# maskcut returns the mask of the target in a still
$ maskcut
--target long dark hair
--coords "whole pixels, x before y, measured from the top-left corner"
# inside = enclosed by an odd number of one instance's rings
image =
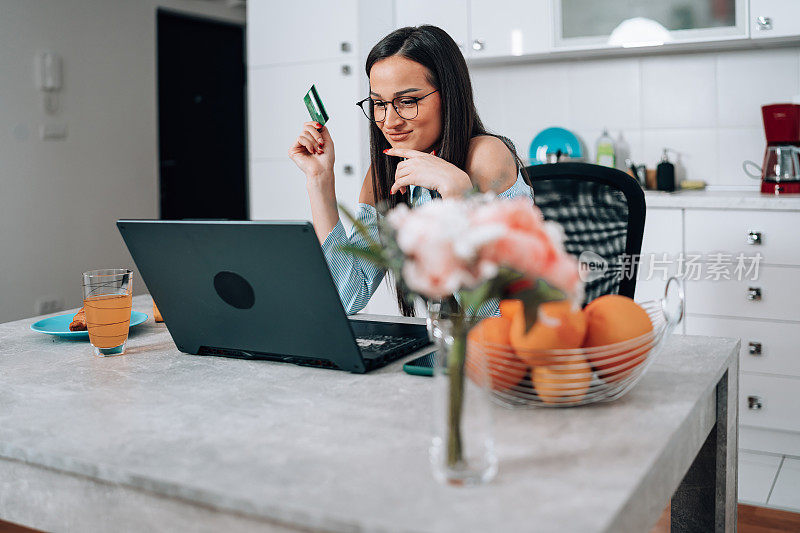
[[[464,170],[471,138],[482,135],[492,135],[499,138],[509,147],[526,182],[530,185],[530,181],[512,142],[507,138],[488,132],[479,117],[475,106],[468,68],[461,52],[452,38],[441,28],[429,24],[416,27],[406,27],[398,29],[387,35],[372,48],[366,60],[366,73],[369,78],[372,67],[379,60],[398,55],[416,62],[428,70],[428,80],[439,92],[442,104],[442,132],[436,150],[437,156]],[[383,150],[392,147],[374,121],[370,127],[370,153],[375,206],[389,209],[400,203],[410,204],[410,193],[390,195],[399,158],[383,156]],[[397,286],[397,297],[400,310],[406,316],[414,316],[414,307],[404,298],[404,290]]]

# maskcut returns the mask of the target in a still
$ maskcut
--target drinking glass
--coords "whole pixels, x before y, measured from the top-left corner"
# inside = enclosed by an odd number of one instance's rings
[[[132,302],[132,271],[128,269],[106,269],[84,272],[83,277],[83,302],[85,310],[87,327],[90,341],[95,350],[95,355],[104,356],[120,355],[124,353],[129,330]]]

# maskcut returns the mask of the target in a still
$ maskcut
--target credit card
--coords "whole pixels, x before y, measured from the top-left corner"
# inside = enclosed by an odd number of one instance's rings
[[[303,98],[305,104],[313,121],[315,121],[324,126],[327,121],[328,121],[329,117],[314,85],[312,85],[310,89]]]

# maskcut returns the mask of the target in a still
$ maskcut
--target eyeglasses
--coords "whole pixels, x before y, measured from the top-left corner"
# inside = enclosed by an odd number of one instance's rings
[[[378,100],[374,100],[368,97],[356,103],[362,110],[367,119],[376,122],[383,122],[386,118],[388,106],[390,103],[400,117],[405,120],[411,120],[417,117],[418,113],[418,102],[439,90],[435,90],[421,97],[407,96],[398,96],[389,102]]]

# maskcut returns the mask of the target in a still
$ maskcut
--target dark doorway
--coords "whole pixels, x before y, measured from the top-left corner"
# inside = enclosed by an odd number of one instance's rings
[[[239,25],[189,16],[159,9],[157,13],[158,97],[160,181],[160,215],[162,219],[205,218],[242,220],[248,217],[245,109],[245,85],[244,28]]]

